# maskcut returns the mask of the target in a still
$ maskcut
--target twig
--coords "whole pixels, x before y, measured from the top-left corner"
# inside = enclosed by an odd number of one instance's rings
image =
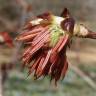
[[[0,96],[3,96],[3,85],[2,85],[3,83],[2,83],[2,72],[0,67]],[[1,67],[1,66],[0,66]]]
[[[20,4],[22,8],[21,17],[19,23],[20,24],[18,30],[17,29],[18,35],[20,31],[21,33],[21,29],[23,25],[24,26],[26,18],[26,17],[28,14],[27,10],[28,11],[27,7],[28,8],[27,6],[29,5],[23,0],[17,0],[19,4]],[[18,60],[18,55],[20,51],[21,44],[16,42],[15,45],[14,51],[12,57],[11,62],[12,64],[16,64]],[[11,24],[11,22],[2,17],[0,17],[0,22],[1,20],[3,24],[4,23],[7,29],[10,29],[15,27]],[[4,86],[2,82],[3,77],[2,76],[2,72],[0,68],[0,96],[3,96],[3,88]]]
[[[18,31],[17,29],[18,34],[20,34],[22,26],[24,26],[26,19],[26,18],[29,13],[28,14],[29,11],[27,9],[29,4],[26,2],[24,1],[26,0],[16,0],[17,4],[19,4],[22,8],[22,10],[20,19],[19,26]],[[15,63],[13,62],[17,63],[18,59],[18,55],[20,51],[21,45],[21,43],[15,42],[15,47],[14,52],[12,58],[12,63]]]
[[[15,27],[15,24],[7,19],[5,18],[0,16],[0,20],[4,25],[5,28],[12,31]]]
[[[96,90],[96,85],[94,81],[81,70],[77,67],[78,66],[72,65],[70,63],[70,68],[78,75],[89,85],[95,90]]]

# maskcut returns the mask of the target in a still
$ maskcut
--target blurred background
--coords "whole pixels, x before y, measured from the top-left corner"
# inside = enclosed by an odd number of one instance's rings
[[[26,69],[22,70],[20,57],[22,52],[21,44],[19,42],[19,44],[14,40],[18,34],[20,34],[24,25],[35,16],[44,12],[49,11],[50,11],[56,15],[60,15],[65,6],[69,9],[71,14],[77,22],[83,24],[94,31],[96,31],[96,0],[0,0],[0,35],[4,34],[2,32],[8,33],[8,34],[10,38],[9,43],[10,43],[12,39],[13,41],[14,46],[7,46],[7,44],[4,44],[0,43],[0,96],[96,96],[96,40],[82,39],[84,40],[75,38],[72,45],[71,49],[68,50],[67,54],[69,63],[70,63],[68,72],[64,80],[60,81],[59,82],[57,87],[52,83],[51,85],[50,80],[47,76],[46,78],[35,81],[34,82],[33,76],[31,76],[27,77],[27,73],[28,71]],[[2,41],[2,37],[0,37],[1,42]],[[6,36],[5,39],[7,38]]]

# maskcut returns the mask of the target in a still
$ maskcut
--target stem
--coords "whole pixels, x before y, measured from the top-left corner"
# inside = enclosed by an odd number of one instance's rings
[[[0,67],[0,96],[3,96],[3,85],[2,80],[3,76],[2,78],[2,72]]]
[[[96,39],[96,32],[93,32],[89,30],[88,32],[89,32],[87,36],[85,37],[87,38]]]
[[[78,75],[85,81],[88,85],[96,91],[96,85],[94,81],[82,71],[77,67],[78,66],[72,65],[70,63],[70,68]]]

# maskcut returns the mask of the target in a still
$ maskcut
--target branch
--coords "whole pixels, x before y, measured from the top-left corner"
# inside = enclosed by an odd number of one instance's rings
[[[2,83],[2,72],[0,67],[0,96],[3,96],[3,85],[2,85],[3,83]],[[1,67],[1,66],[0,66]]]
[[[78,75],[89,85],[95,90],[96,90],[96,85],[94,81],[81,70],[77,67],[78,66],[72,65],[70,63],[70,68]]]
[[[5,27],[9,30],[14,30],[15,26],[15,24],[14,23],[9,21],[9,20],[5,18],[0,16],[0,21],[4,24],[4,28]]]
[[[20,18],[19,25],[20,23],[18,30],[17,29],[18,34],[20,34],[22,27],[23,26],[24,26],[26,19],[26,18],[29,13],[27,12],[29,12],[28,8],[29,4],[26,2],[24,1],[26,0],[16,0],[17,4],[19,4],[22,8],[21,17]],[[14,52],[12,57],[12,61],[10,62],[14,63],[15,61],[15,64],[18,60],[18,55],[20,51],[21,45],[21,43],[16,42]],[[31,11],[31,10],[30,9],[30,11]]]

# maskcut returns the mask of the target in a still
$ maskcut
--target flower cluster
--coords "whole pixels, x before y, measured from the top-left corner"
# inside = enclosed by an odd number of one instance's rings
[[[38,77],[49,75],[51,78],[51,80],[55,80],[56,83],[60,78],[64,78],[65,75],[68,68],[68,64],[66,55],[66,51],[69,46],[70,48],[72,38],[76,36],[78,37],[87,38],[96,38],[96,33],[94,33],[88,30],[87,28],[80,24],[75,23],[74,19],[71,16],[68,10],[65,8],[61,15],[62,16],[56,16],[51,13],[46,13],[39,15],[33,20],[28,23],[24,28],[24,32],[19,35],[16,39],[16,40],[21,41],[26,45],[26,47],[22,57],[23,63],[24,63],[23,66],[26,66],[29,70],[29,75],[32,73],[34,73],[35,80],[36,79],[40,78]]]
[[[11,36],[6,32],[0,32],[0,44],[5,44],[9,46],[9,47],[13,47],[13,42]]]

